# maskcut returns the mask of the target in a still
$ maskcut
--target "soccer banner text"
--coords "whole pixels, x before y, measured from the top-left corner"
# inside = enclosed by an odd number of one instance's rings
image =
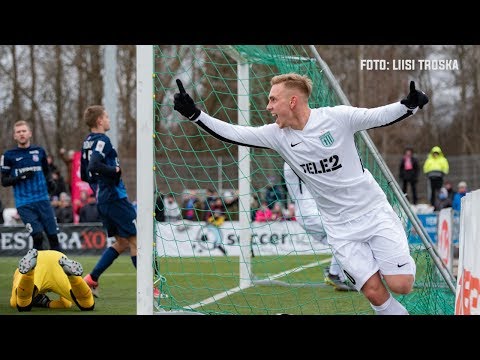
[[[174,223],[157,223],[156,234],[156,245],[159,256],[185,257],[198,256],[240,256],[240,240],[241,229],[239,221],[225,222],[220,228],[204,222],[194,222],[182,220]],[[285,221],[281,222],[257,222],[251,223],[247,233],[250,239],[251,249],[254,255],[309,255],[329,252],[328,247],[312,237],[295,221]]]
[[[65,254],[99,255],[116,240],[114,237],[108,238],[104,229],[99,223],[92,223],[90,224],[75,225],[73,224],[60,224],[59,227],[60,230],[58,236],[61,249]],[[26,230],[25,226],[0,226],[0,256],[24,256],[28,249],[32,248],[33,241],[30,235]]]

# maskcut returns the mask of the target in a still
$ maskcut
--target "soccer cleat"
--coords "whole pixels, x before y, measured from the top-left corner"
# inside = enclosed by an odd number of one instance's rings
[[[19,271],[21,274],[25,274],[31,270],[35,268],[37,262],[38,250],[36,249],[30,249],[25,256],[20,259],[18,267]]]
[[[98,284],[98,282],[93,280],[90,274],[87,274],[83,279],[91,289],[93,296],[97,298],[99,297]]]
[[[346,282],[340,280],[339,276],[337,275],[330,274],[329,270],[329,266],[324,269],[324,279],[325,283],[332,286],[338,291],[356,291],[356,289],[352,286]]]
[[[65,256],[63,256],[59,259],[59,263],[62,268],[67,275],[81,276],[83,273],[83,269],[82,265],[78,262],[74,260],[72,260]]]

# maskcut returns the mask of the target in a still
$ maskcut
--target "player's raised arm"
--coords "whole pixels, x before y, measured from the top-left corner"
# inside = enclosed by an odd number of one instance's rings
[[[414,81],[410,81],[410,91],[407,96],[400,101],[387,105],[370,109],[349,107],[343,107],[347,114],[347,120],[354,131],[364,130],[391,125],[405,119],[414,114],[425,105],[427,104],[429,100],[427,95],[422,91],[416,89]]]
[[[277,137],[271,132],[274,128],[267,129],[268,126],[260,127],[256,127],[233,125],[210,116],[198,109],[193,100],[185,90],[181,81],[177,78],[176,82],[180,93],[174,93],[174,109],[185,117],[194,122],[204,130],[219,140],[238,145],[251,147],[264,148],[274,148],[273,140]]]

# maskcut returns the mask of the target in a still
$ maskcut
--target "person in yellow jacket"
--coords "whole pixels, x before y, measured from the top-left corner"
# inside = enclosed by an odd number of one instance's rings
[[[439,190],[442,188],[445,175],[449,174],[449,164],[440,147],[435,145],[430,151],[425,162],[423,167],[423,171],[426,175],[428,177],[430,189],[430,204],[434,207]]]
[[[32,307],[39,307],[55,309],[60,309],[71,308],[74,302],[81,311],[89,311],[94,309],[95,302],[90,288],[81,276],[83,273],[83,267],[79,262],[70,259],[61,252],[54,250],[44,250],[30,249],[24,257],[20,259],[18,267],[14,273],[12,291],[10,301],[10,307],[17,308],[19,312],[23,312],[30,311]],[[45,293],[52,292],[58,294],[60,298],[52,301]]]

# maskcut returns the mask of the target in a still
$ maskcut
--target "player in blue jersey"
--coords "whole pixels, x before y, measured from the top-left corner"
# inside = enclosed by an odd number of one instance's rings
[[[89,183],[96,195],[98,212],[109,237],[115,236],[116,241],[112,246],[106,249],[92,271],[83,278],[91,288],[94,295],[98,298],[98,280],[100,276],[122,252],[129,248],[132,262],[136,268],[137,243],[136,234],[136,211],[128,199],[126,188],[121,178],[121,170],[117,152],[106,133],[110,128],[110,119],[104,107],[99,105],[94,105],[87,108],[84,113],[84,121],[90,129],[90,133],[83,141],[81,161],[81,179]]]
[[[17,143],[17,147],[6,151],[2,156],[0,161],[1,175],[1,182],[4,187],[13,186],[15,205],[22,220],[33,239],[33,249],[43,250],[44,231],[47,236],[51,250],[60,250],[58,235],[58,227],[53,209],[50,203],[49,192],[55,191],[55,183],[52,178],[47,161],[47,156],[45,151],[42,147],[31,144],[32,132],[30,126],[26,121],[21,120],[14,123],[14,139]]]

